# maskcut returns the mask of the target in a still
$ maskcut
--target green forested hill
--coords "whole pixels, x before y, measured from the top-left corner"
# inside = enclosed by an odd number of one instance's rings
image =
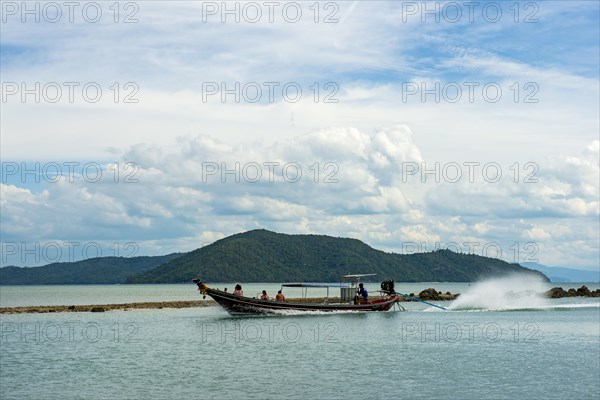
[[[11,266],[0,268],[0,285],[61,284],[106,284],[125,283],[128,277],[145,272],[182,255],[180,252],[168,255],[152,257],[145,256],[128,258],[120,257],[106,257],[92,258],[75,262],[54,263],[39,267],[17,267]]]
[[[35,284],[103,284],[126,283],[188,283],[192,277],[198,277],[207,282],[287,282],[296,281],[337,282],[340,276],[349,273],[377,273],[376,280],[389,279],[407,282],[442,281],[453,282],[466,282],[513,272],[531,272],[547,278],[541,273],[496,259],[457,253],[446,250],[408,255],[388,253],[374,249],[359,240],[318,235],[290,235],[261,230],[255,230],[230,236],[212,244],[190,252],[154,257],[102,257],[67,263],[55,263],[40,267],[29,268],[9,267],[0,268],[0,285]]]
[[[359,240],[318,235],[291,235],[275,233],[265,230],[255,230],[230,236],[205,247],[195,250],[148,271],[129,278],[127,283],[170,283],[187,282],[195,276],[206,282],[281,282],[300,281],[333,282],[338,281],[340,276],[349,273],[376,273],[379,280],[390,278],[400,281],[409,282],[440,281],[461,282],[474,281],[484,277],[501,275],[511,272],[529,272],[547,278],[541,273],[499,260],[474,255],[460,254],[445,250],[409,255],[388,253],[374,249]]]

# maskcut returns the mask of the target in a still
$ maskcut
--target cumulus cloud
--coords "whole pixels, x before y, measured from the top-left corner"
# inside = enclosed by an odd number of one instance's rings
[[[35,192],[12,185],[2,184],[3,235],[8,241],[73,237],[133,238],[137,240],[156,237],[171,238],[205,231],[215,225],[215,219],[231,227],[226,232],[255,227],[256,222],[287,221],[293,224],[304,218],[326,219],[336,215],[393,214],[407,212],[408,202],[400,188],[393,186],[395,173],[403,160],[420,161],[419,151],[412,142],[410,129],[401,126],[382,129],[370,135],[353,128],[332,128],[266,145],[247,143],[231,146],[210,136],[181,137],[175,152],[168,152],[158,146],[146,144],[135,145],[124,152],[123,159],[139,167],[134,177],[135,182],[114,182],[111,174],[109,179],[93,182],[80,177],[71,182],[64,178],[47,186],[43,191]],[[387,177],[381,173],[384,164],[390,172]],[[49,226],[46,231],[39,226]],[[372,154],[378,154],[375,162]]]
[[[494,183],[486,182],[482,175],[470,182],[466,175],[458,182],[445,181],[441,166],[436,177],[432,167],[427,176],[405,174],[407,166],[427,169],[426,158],[414,142],[411,130],[405,126],[391,126],[368,133],[355,128],[328,128],[292,138],[264,144],[249,142],[230,145],[208,135],[180,137],[177,148],[169,150],[149,144],[134,145],[123,152],[119,182],[114,181],[114,171],[109,179],[92,182],[79,176],[75,179],[63,178],[37,191],[11,184],[2,184],[2,235],[5,242],[93,240],[103,243],[135,241],[143,254],[160,254],[172,251],[188,251],[230,234],[259,227],[290,233],[311,233],[356,237],[384,250],[402,252],[408,248],[428,251],[445,247],[470,252],[491,243],[500,245],[509,261],[530,261],[514,258],[511,247],[534,243],[550,247],[557,241],[584,243],[587,252],[582,258],[581,249],[572,249],[559,256],[570,261],[577,254],[582,263],[589,263],[598,251],[590,244],[598,237],[593,225],[598,216],[598,170],[596,145],[592,143],[579,156],[567,156],[540,164],[536,183],[515,182],[514,175]],[[126,161],[139,167],[132,183],[123,183]]]
[[[533,218],[554,217],[558,218],[579,217],[597,217],[599,213],[598,197],[600,193],[598,183],[600,178],[597,153],[589,152],[588,149],[595,147],[593,142],[577,156],[549,157],[540,161],[508,165],[494,164],[490,174],[483,172],[486,164],[477,165],[479,172],[473,176],[477,179],[473,185],[465,179],[455,183],[446,181],[441,183],[435,191],[428,192],[425,199],[429,209],[447,212],[453,212],[459,215],[484,216],[494,209],[497,216],[509,218]],[[463,202],[459,204],[444,201],[453,194],[462,196]],[[496,181],[496,171],[501,171],[502,177]]]

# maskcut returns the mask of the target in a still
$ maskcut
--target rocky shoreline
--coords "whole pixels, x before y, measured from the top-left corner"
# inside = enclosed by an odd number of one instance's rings
[[[422,291],[417,295],[410,293],[409,296],[417,298],[421,300],[434,301],[450,301],[455,299],[461,294],[453,294],[450,292],[443,293],[433,288],[429,288]],[[409,301],[407,302],[416,301],[407,298],[403,298],[402,301]]]
[[[566,291],[561,287],[555,287],[546,292],[546,297],[551,298],[576,297],[600,297],[600,289],[596,289],[595,291],[591,291],[584,285],[577,289],[571,288]]]
[[[173,308],[175,309],[214,306],[216,302],[212,300],[190,300],[186,301],[148,302],[113,304],[85,305],[69,305],[33,306],[11,307],[0,307],[0,314],[44,313],[67,312],[102,312],[114,310],[120,310],[124,311],[144,309],[154,309]],[[577,289],[571,288],[565,291],[562,287],[555,287],[544,293],[545,297],[550,298],[577,297],[600,297],[600,289],[591,292],[585,285]],[[410,293],[409,296],[422,300],[429,301],[450,301],[455,299],[461,294],[453,294],[449,292],[443,293],[432,288],[429,288],[422,291],[418,294]],[[289,302],[321,303],[323,298],[308,298],[304,299],[294,298],[289,298]],[[340,302],[339,297],[328,298],[330,303]],[[402,298],[401,301],[406,302],[418,301],[407,298]]]
[[[82,305],[73,305],[69,306],[63,305],[35,306],[9,307],[0,307],[0,314],[42,313],[67,312],[103,312],[113,310],[120,310],[125,311],[141,309],[183,308],[202,307],[211,306],[217,303],[211,300],[207,301],[202,301],[194,300],[192,301],[149,302],[114,304]]]

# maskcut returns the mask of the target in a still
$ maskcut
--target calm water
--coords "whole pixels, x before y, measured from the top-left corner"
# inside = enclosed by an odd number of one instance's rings
[[[297,314],[245,318],[231,317],[218,307],[172,310],[139,310],[123,312],[1,315],[0,399],[177,399],[190,398],[299,399],[398,398],[455,399],[564,398],[597,399],[600,392],[600,299],[575,298],[548,300],[519,297],[521,303],[489,302],[489,288],[464,288],[465,300],[450,311],[437,311],[419,303],[405,303],[406,312],[330,314],[323,315]],[[17,303],[12,294],[30,291],[38,292],[40,287],[20,288],[21,292],[2,288],[3,304]],[[143,298],[142,291],[135,295],[110,288],[115,299]],[[97,297],[96,287],[79,287],[81,291]],[[152,290],[173,293],[185,288],[178,286]],[[420,284],[438,288],[445,290],[441,284]],[[481,296],[481,289],[488,293],[486,299]],[[129,293],[131,287],[120,287]]]

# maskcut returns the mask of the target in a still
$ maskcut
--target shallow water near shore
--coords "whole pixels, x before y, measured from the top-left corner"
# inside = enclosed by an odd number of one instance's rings
[[[102,313],[13,314],[1,316],[0,379],[0,399],[122,399],[137,398],[160,399],[203,398],[287,399],[407,398],[446,399],[572,398],[596,399],[600,390],[600,298],[551,299],[537,307],[491,310],[484,304],[470,304],[462,309],[441,311],[420,303],[402,303],[407,312],[314,314],[296,313],[264,317],[231,317],[218,306],[184,309],[113,311]],[[425,283],[419,285],[444,290],[440,284]]]
[[[0,286],[0,307],[57,305],[118,304],[122,303],[172,301],[201,300],[196,285],[190,282],[189,284],[118,285],[32,285]],[[396,290],[406,294],[413,293],[417,294],[424,289],[432,287],[441,292],[464,293],[475,286],[475,283],[420,282],[416,283],[396,283]],[[243,285],[246,296],[257,296],[264,289],[272,296],[281,288],[281,284],[267,283],[252,283]],[[585,284],[591,291],[600,288],[600,283],[545,283],[541,284],[545,291],[557,285],[566,288],[577,288]],[[309,297],[322,297],[326,295],[326,290],[322,288],[312,288],[305,293]],[[302,297],[301,289],[285,287],[284,291],[288,297]],[[235,283],[210,283],[210,287],[234,289]],[[372,293],[379,288],[379,283],[367,283],[366,287]],[[339,291],[330,288],[330,296],[339,296]]]

